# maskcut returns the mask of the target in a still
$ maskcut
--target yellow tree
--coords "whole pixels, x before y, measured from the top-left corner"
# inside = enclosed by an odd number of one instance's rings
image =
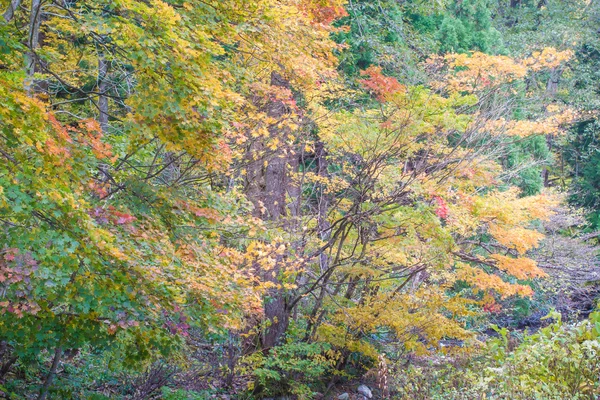
[[[533,291],[524,282],[545,275],[525,253],[536,246],[543,236],[530,225],[533,221],[548,217],[555,200],[552,196],[521,197],[518,191],[501,181],[506,173],[498,161],[511,141],[527,135],[542,134],[541,128],[557,130],[573,116],[561,112],[553,124],[535,121],[530,125],[511,119],[510,96],[530,71],[523,63],[506,58],[476,54],[470,56],[449,56],[438,68],[448,68],[429,88],[404,86],[375,67],[364,71],[363,85],[378,99],[379,108],[335,112],[323,105],[340,94],[339,87],[330,82],[321,86],[315,102],[308,104],[312,133],[300,149],[302,166],[292,182],[298,186],[299,207],[295,197],[287,197],[287,203],[297,206],[297,214],[288,214],[287,224],[300,220],[285,238],[294,246],[295,262],[288,261],[280,279],[293,279],[293,286],[286,291],[285,304],[289,317],[298,306],[305,314],[306,328],[305,339],[329,342],[349,351],[356,351],[375,357],[376,353],[366,339],[369,333],[381,332],[403,348],[422,351],[448,337],[466,338],[470,336],[458,321],[473,313],[476,296],[453,296],[449,291],[459,279],[469,283],[473,289],[506,297],[515,295],[530,296]],[[438,71],[430,61],[433,74]]]

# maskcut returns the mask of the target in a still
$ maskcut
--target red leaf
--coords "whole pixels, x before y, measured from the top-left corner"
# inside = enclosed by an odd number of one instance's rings
[[[447,205],[444,199],[439,196],[435,196],[433,197],[437,203],[437,207],[435,211],[436,215],[440,218],[443,219],[447,219],[449,215],[449,210]]]
[[[117,220],[117,224],[125,224],[133,222],[136,219],[133,216],[125,214],[126,215],[119,216]]]
[[[381,71],[380,67],[371,66],[366,71],[361,71],[361,75],[367,75],[369,79],[360,80],[360,83],[373,92],[379,101],[384,102],[392,95],[405,90],[405,86],[399,83],[395,78],[384,76]]]

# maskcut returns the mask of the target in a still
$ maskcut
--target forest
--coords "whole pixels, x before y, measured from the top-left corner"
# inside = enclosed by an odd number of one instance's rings
[[[32,400],[74,399],[179,400],[558,399],[600,399],[600,37],[600,3],[589,0],[0,0],[0,398]]]

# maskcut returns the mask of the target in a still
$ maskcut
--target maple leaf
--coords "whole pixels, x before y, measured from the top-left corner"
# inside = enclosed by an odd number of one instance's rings
[[[7,261],[14,261],[15,259],[15,255],[18,251],[18,249],[8,249],[5,254],[3,258]]]
[[[449,215],[449,211],[448,206],[443,198],[439,196],[433,196],[434,200],[436,201],[437,205],[435,212],[438,217],[442,219],[447,219]]]
[[[359,80],[364,86],[376,94],[378,100],[383,102],[395,94],[405,90],[405,86],[399,83],[396,78],[383,75],[381,67],[372,66],[361,72],[361,75],[367,75],[368,79]]]

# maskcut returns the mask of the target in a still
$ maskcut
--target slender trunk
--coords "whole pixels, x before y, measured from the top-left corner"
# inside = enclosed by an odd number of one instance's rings
[[[53,362],[51,368],[41,389],[37,400],[45,400],[47,396],[48,390],[51,384],[56,372],[60,359],[62,355],[62,346],[59,344],[56,348],[54,357]]]
[[[321,319],[323,312],[319,313],[321,310],[324,298],[327,293],[326,285],[327,285],[329,281],[330,273],[328,273],[323,279],[319,290],[319,294],[310,314],[309,315],[308,321],[305,334],[304,341],[308,341],[308,339],[314,335]],[[337,290],[342,286],[337,286]],[[319,315],[319,317],[316,316]]]
[[[556,95],[558,90],[558,86],[563,73],[563,68],[554,68],[550,73],[550,77],[547,83],[546,90],[546,97],[550,98],[554,98]]]
[[[318,211],[317,220],[319,237],[323,242],[327,242],[331,237],[331,226],[327,218],[329,209],[330,199],[326,192],[326,188],[321,184],[318,195]],[[319,140],[315,146],[315,157],[317,173],[318,176],[326,178],[329,176],[328,169],[328,163],[326,157],[327,153],[323,142]],[[308,340],[313,333],[313,327],[318,327],[318,320],[317,315],[322,305],[326,292],[326,287],[321,287],[317,300],[309,318],[304,340]],[[330,258],[326,251],[319,253],[319,265],[320,273],[324,274],[329,270],[330,264]],[[324,279],[323,285],[327,285],[328,277]]]
[[[39,46],[39,35],[41,20],[41,0],[32,0],[27,45],[29,49],[25,56],[25,67],[27,76],[24,84],[26,92],[31,96],[33,92],[35,68],[37,63],[35,51]]]
[[[328,195],[326,193],[326,188],[322,186],[320,190],[318,202],[318,226],[320,239],[324,242],[327,242],[331,236],[331,226],[327,218],[330,200]],[[317,173],[318,176],[326,178],[329,176],[328,169],[327,155],[323,141],[318,141],[315,146]],[[322,274],[329,269],[329,258],[326,252],[322,252],[319,256],[320,270]]]
[[[309,318],[307,326],[305,335],[303,339],[305,341],[307,341],[315,336],[320,325],[323,319],[327,313],[327,309],[322,308],[323,299],[326,292],[324,287],[321,290],[320,295],[318,300],[314,306]],[[337,296],[340,292],[342,288],[342,285],[336,285],[336,287],[331,295],[333,297]],[[347,273],[339,282],[345,282],[348,276]],[[326,278],[323,283],[324,286],[327,285],[329,278]]]
[[[231,331],[228,338],[227,357],[228,370],[225,379],[225,385],[228,387],[232,387],[233,383],[233,380],[235,376],[235,369],[237,362],[238,357],[237,348],[239,348],[235,345],[234,341],[236,338]]]
[[[549,187],[550,185],[550,175],[549,177],[550,172],[548,167],[544,165],[542,172],[543,183],[544,187]],[[547,135],[546,137],[548,148],[551,152],[553,149],[554,135],[550,134],[552,135]]]
[[[9,23],[12,19],[13,18],[15,13],[19,7],[21,3],[21,0],[12,0],[7,9],[3,14],[3,17],[6,23]]]
[[[103,133],[106,133],[108,128],[108,97],[105,95],[108,89],[108,83],[107,79],[108,71],[108,65],[103,51],[99,51],[98,54],[98,83],[97,81],[99,95],[98,102],[99,116],[98,121]]]
[[[350,300],[354,293],[360,280],[359,278],[355,277],[353,278],[352,278],[348,285],[348,287],[344,297],[349,300]]]

